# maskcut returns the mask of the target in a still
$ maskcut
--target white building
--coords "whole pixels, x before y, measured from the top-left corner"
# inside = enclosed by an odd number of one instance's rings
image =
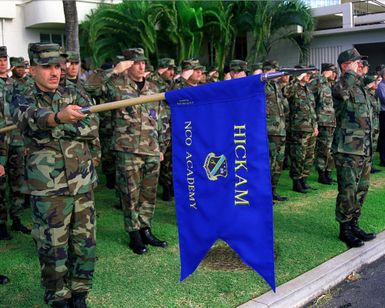
[[[334,5],[320,6],[321,3],[329,4],[334,0],[311,0],[307,1],[313,8],[313,15],[316,19],[317,23],[313,41],[310,48],[308,56],[308,64],[312,64],[318,67],[324,62],[333,63],[337,64],[338,54],[342,51],[354,47],[362,54],[369,56],[369,62],[373,71],[377,65],[385,63],[385,1],[380,1],[376,0],[370,1],[334,1],[340,3]],[[295,48],[287,45],[287,43],[273,50],[269,57],[277,60],[282,64],[290,66],[295,65],[299,60],[299,55]],[[280,52],[284,49],[284,53]]]
[[[0,46],[7,46],[9,56],[22,56],[28,59],[27,48],[29,42],[48,41],[58,43],[63,46],[65,41],[64,30],[65,23],[62,0],[0,0]],[[117,3],[122,1],[120,0],[77,0],[77,6],[79,23],[101,2],[108,3]]]

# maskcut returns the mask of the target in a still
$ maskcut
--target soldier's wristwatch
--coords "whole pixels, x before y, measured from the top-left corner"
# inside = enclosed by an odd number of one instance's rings
[[[59,124],[63,124],[60,120],[58,116],[59,111],[58,113],[57,111],[57,113],[55,113],[54,118],[55,123]]]

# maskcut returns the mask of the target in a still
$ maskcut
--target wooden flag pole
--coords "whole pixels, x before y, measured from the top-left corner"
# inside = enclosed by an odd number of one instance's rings
[[[91,113],[95,113],[113,110],[116,109],[123,108],[136,105],[148,103],[165,100],[165,92],[161,93],[160,93],[149,95],[136,97],[134,98],[116,101],[113,102],[96,105],[91,106],[80,109],[80,111],[87,114]]]

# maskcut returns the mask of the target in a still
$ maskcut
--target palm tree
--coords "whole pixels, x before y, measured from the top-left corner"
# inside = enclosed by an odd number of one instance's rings
[[[278,41],[287,40],[293,43],[298,49],[300,53],[300,58],[303,59],[306,55],[307,50],[310,44],[314,27],[314,21],[309,7],[299,0],[285,1],[270,1],[248,1],[243,4],[243,13],[238,15],[237,22],[237,29],[240,31],[250,31],[254,42],[251,48],[251,52],[248,57],[248,61],[264,60],[267,56],[272,48]],[[302,31],[296,32],[297,26],[301,27]]]
[[[125,0],[121,3],[114,5],[104,4],[90,14],[85,22],[81,24],[82,50],[87,55],[91,55],[96,65],[100,65],[106,58],[111,58],[120,53],[122,49],[130,47],[143,47],[150,58],[156,59],[161,46],[166,46],[169,56],[175,55],[178,63],[184,59],[199,56],[202,50],[202,43],[203,37],[207,37],[212,43],[215,51],[215,62],[221,70],[225,60],[234,54],[235,38],[240,34],[250,33],[254,42],[248,57],[249,61],[264,60],[276,43],[281,40],[288,40],[294,43],[300,52],[301,58],[304,58],[309,45],[314,24],[310,9],[299,0],[281,1],[268,0],[264,1],[225,1],[221,0],[209,1],[176,0],[170,1],[137,1]],[[300,33],[290,30],[292,26],[300,26],[304,30]]]
[[[177,63],[184,59],[199,56],[203,37],[203,10],[198,2],[184,0],[162,2],[163,7],[159,25],[160,27],[160,32],[159,36],[168,38],[172,44],[176,47],[177,51],[176,53]]]
[[[62,0],[65,18],[65,25],[66,43],[66,47],[65,45],[66,50],[79,51],[79,32],[78,21],[76,1],[70,0]]]
[[[201,1],[200,4],[203,9],[203,14],[204,24],[203,29],[206,37],[212,42],[215,53],[215,63],[221,72],[223,69],[226,58],[231,54],[231,50],[235,39],[236,32],[234,18],[235,18],[234,9],[235,2],[231,1],[223,2],[225,1]]]
[[[82,48],[92,52],[92,56],[95,64],[100,65],[106,58],[112,58],[121,53],[122,49],[133,47],[143,47],[147,54],[156,54],[157,51],[156,40],[157,31],[155,26],[159,18],[159,13],[157,8],[160,4],[147,1],[124,1],[116,5],[102,5],[96,10],[92,12],[82,24],[82,38],[86,40],[86,45]]]

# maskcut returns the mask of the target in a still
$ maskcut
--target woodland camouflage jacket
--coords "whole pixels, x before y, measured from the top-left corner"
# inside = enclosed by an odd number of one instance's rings
[[[26,148],[28,148],[28,155],[26,161],[26,179],[29,193],[38,196],[65,195],[74,195],[90,191],[96,184],[96,175],[88,143],[98,137],[98,124],[97,117],[92,114],[74,124],[61,124],[55,127],[48,127],[47,120],[49,115],[60,111],[68,105],[75,104],[81,106],[90,106],[89,98],[83,96],[75,87],[58,88],[54,93],[43,93],[35,86],[23,93],[14,94],[11,106],[11,111],[14,121],[23,134]]]

